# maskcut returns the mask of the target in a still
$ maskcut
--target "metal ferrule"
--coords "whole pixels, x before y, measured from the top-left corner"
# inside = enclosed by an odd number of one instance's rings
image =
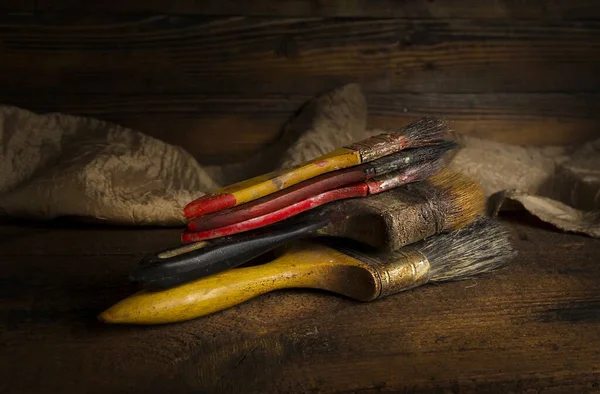
[[[378,298],[384,297],[416,287],[427,283],[430,277],[430,264],[424,255],[415,250],[395,252],[397,258],[384,264],[379,264],[378,268],[381,284],[381,291]]]
[[[357,150],[360,154],[362,163],[368,162],[397,152],[403,148],[406,141],[406,137],[399,133],[383,133],[347,146],[348,149]]]

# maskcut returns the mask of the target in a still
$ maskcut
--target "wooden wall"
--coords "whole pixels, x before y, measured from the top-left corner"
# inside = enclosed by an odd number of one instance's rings
[[[281,126],[309,97],[348,82],[361,82],[369,103],[369,122],[372,126],[395,127],[427,114],[447,115],[459,131],[516,143],[564,143],[600,137],[600,1],[558,0],[450,1],[428,0],[311,0],[253,1],[209,0],[101,0],[0,0],[0,102],[39,111],[61,111],[111,120],[183,146],[205,162],[246,157],[278,137]]]

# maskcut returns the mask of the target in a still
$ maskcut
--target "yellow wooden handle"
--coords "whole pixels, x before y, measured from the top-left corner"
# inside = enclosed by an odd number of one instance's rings
[[[301,164],[293,168],[289,168],[259,176],[233,184],[219,190],[215,191],[215,194],[230,194],[234,196],[238,205],[262,197],[325,173],[361,164],[360,152],[344,148],[341,148],[310,161]]]
[[[228,308],[270,291],[286,288],[314,288],[327,290],[362,301],[369,301],[379,296],[380,286],[377,274],[371,266],[324,245],[314,242],[299,242],[294,244],[279,257],[267,264],[230,270],[173,288],[160,291],[143,290],[121,301],[99,315],[99,319],[107,323],[146,324],[160,324],[178,322],[196,318]]]

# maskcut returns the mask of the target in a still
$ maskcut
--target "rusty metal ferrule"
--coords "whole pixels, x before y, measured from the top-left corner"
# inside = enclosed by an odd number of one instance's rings
[[[396,252],[397,258],[389,262],[378,267],[381,284],[381,290],[378,298],[384,297],[390,295],[416,287],[427,283],[430,277],[430,264],[424,255],[415,250]]]
[[[396,152],[402,149],[406,143],[406,137],[399,133],[384,133],[373,136],[362,141],[356,142],[346,147],[352,150],[356,150],[360,152],[361,160],[363,163],[372,161]]]

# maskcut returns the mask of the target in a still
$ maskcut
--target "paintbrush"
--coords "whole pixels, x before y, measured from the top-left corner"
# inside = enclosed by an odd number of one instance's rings
[[[317,158],[294,167],[273,172],[230,185],[211,194],[203,196],[189,203],[184,209],[185,218],[193,218],[252,201],[322,174],[358,165],[398,152],[404,149],[429,145],[444,140],[448,133],[448,127],[442,119],[434,118],[424,118],[394,132],[380,134],[339,149]]]
[[[182,234],[182,242],[187,243],[218,238],[252,230],[276,223],[332,202],[347,199],[372,196],[403,185],[424,180],[432,176],[441,170],[444,163],[439,159],[432,162],[426,162],[413,165],[403,170],[389,173],[361,182],[354,183],[337,189],[327,191],[269,213],[237,223],[222,227],[198,232],[189,231]],[[203,218],[197,218],[200,222]]]
[[[149,287],[161,288],[174,286],[238,266],[287,242],[298,239],[322,236],[348,238],[382,250],[394,250],[432,235],[458,229],[469,224],[484,210],[485,200],[484,191],[478,183],[463,174],[445,168],[425,181],[399,187],[368,198],[356,199],[335,202],[271,226],[244,233],[209,241],[203,241],[168,250],[145,257],[131,274],[130,279]]]
[[[327,244],[311,241],[296,242],[273,261],[266,264],[230,270],[174,288],[162,291],[143,290],[123,300],[99,315],[99,320],[107,323],[134,324],[161,324],[185,321],[220,311],[271,291],[289,288],[310,288],[326,290],[363,302],[375,300],[430,283],[462,280],[494,270],[508,263],[516,254],[511,245],[508,231],[496,220],[481,217],[470,226],[451,233],[434,236],[395,252],[375,253],[353,248],[341,247],[339,242]]]
[[[272,217],[276,217],[280,220],[291,216],[287,214],[273,214],[279,209],[288,208],[288,212],[295,212],[296,214],[334,200],[332,193],[318,196],[322,193],[358,182],[368,180],[391,172],[404,170],[422,163],[437,162],[444,154],[458,146],[454,141],[444,141],[439,144],[404,150],[361,165],[321,175],[254,201],[192,219],[188,224],[188,230],[198,232],[216,229],[238,224],[237,228],[249,230],[258,226],[254,223],[246,226],[241,223],[273,212]],[[195,240],[206,239],[233,234],[239,231],[231,231],[225,230],[194,236]],[[348,195],[353,196],[359,191],[360,196],[366,196],[365,191],[349,190],[345,193],[339,190],[334,193],[340,196]],[[273,219],[261,220],[259,226],[274,223]],[[289,207],[298,202],[304,202],[295,210]],[[381,193],[381,188],[377,188]]]

